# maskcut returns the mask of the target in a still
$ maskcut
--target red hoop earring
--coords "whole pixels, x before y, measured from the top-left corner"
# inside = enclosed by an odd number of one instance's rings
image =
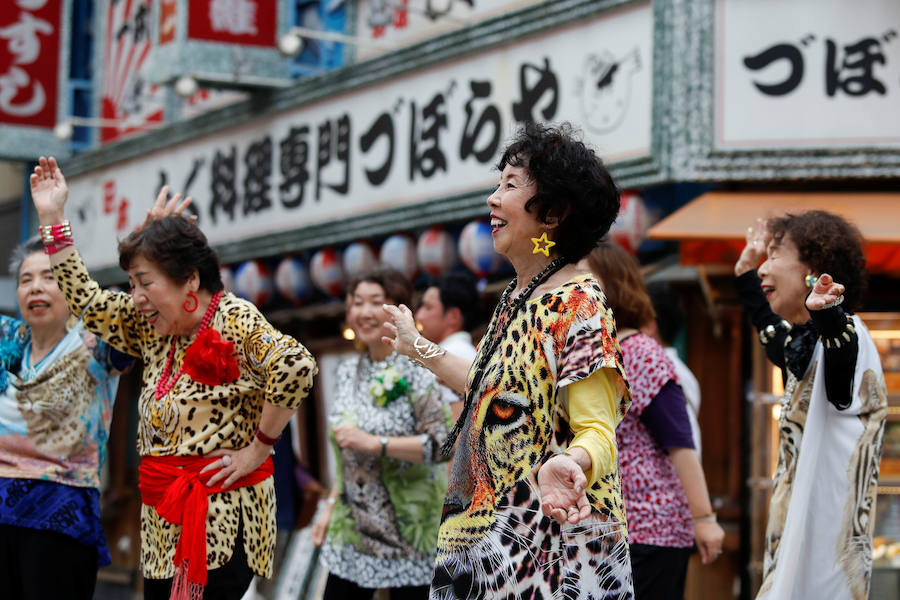
[[[199,304],[199,300],[194,292],[187,292],[187,298],[183,304],[183,309],[188,312],[192,313],[197,310]]]

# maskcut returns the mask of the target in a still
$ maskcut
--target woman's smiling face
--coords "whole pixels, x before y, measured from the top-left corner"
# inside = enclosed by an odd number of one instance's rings
[[[783,318],[793,323],[804,323],[810,318],[804,303],[809,292],[805,282],[805,276],[812,273],[810,268],[804,263],[800,261],[797,247],[788,235],[784,235],[780,240],[771,240],[767,248],[767,258],[758,271],[762,284],[762,288],[773,311]]]
[[[489,206],[494,247],[497,252],[511,258],[520,255],[531,256],[534,245],[530,240],[539,236],[546,230],[546,226],[524,207],[537,191],[537,184],[524,167],[506,165],[502,172],[498,187],[487,200]]]
[[[129,270],[129,281],[134,302],[138,310],[154,328],[159,335],[188,335],[195,327],[193,315],[183,308],[188,293],[197,289],[197,272],[182,285],[170,279],[155,263],[138,254],[132,261]]]

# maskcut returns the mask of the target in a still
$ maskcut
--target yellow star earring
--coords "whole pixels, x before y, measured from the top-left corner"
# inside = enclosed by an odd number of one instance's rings
[[[549,252],[550,248],[557,244],[553,241],[547,239],[547,233],[545,230],[539,238],[530,238],[535,245],[533,250],[533,254],[537,254],[542,253],[549,258]]]

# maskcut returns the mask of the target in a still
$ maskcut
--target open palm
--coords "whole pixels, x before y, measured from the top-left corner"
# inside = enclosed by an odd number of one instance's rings
[[[39,162],[29,180],[32,198],[38,214],[62,213],[67,198],[68,190],[66,181],[54,157],[46,158],[41,156]]]

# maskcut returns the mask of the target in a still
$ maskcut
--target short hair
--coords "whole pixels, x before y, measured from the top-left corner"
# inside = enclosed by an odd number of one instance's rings
[[[26,258],[32,254],[44,251],[44,246],[40,235],[35,235],[15,247],[10,254],[9,263],[9,275],[17,281],[18,280],[22,266]]]
[[[798,259],[818,274],[827,273],[837,282],[844,285],[844,308],[852,312],[858,305],[867,285],[867,276],[865,270],[866,259],[863,249],[864,240],[859,230],[853,225],[838,215],[820,210],[813,210],[798,214],[788,214],[768,220],[768,227],[777,243],[787,236],[798,249]]]
[[[136,257],[141,256],[159,267],[168,278],[179,284],[186,282],[196,270],[199,277],[199,287],[211,293],[215,293],[225,288],[221,279],[219,258],[216,253],[209,245],[206,237],[195,223],[176,214],[150,221],[141,228],[132,232],[118,244],[120,267],[127,272]]]
[[[413,286],[409,279],[399,271],[389,266],[380,265],[364,271],[352,278],[348,287],[348,297],[355,293],[356,288],[362,283],[374,283],[380,286],[384,291],[386,298],[398,305],[403,304],[411,308],[413,293]]]
[[[451,273],[435,278],[429,283],[429,287],[435,287],[438,291],[440,299],[445,311],[451,308],[458,308],[463,316],[463,330],[470,330],[475,324],[479,307],[480,299],[474,278],[467,274],[459,273]]]
[[[685,320],[685,312],[682,300],[667,281],[655,281],[646,284],[646,290],[656,315],[656,321],[660,337],[664,345],[672,346]]]
[[[536,183],[537,192],[525,205],[526,210],[535,209],[538,220],[547,224],[549,219],[558,219],[558,224],[552,234],[558,253],[570,261],[575,262],[584,257],[608,231],[618,215],[620,204],[619,190],[600,158],[577,137],[575,129],[568,123],[553,127],[531,122],[522,127],[504,152],[497,166],[501,172],[507,165],[525,168]]]
[[[618,329],[624,327],[639,329],[654,320],[655,314],[652,303],[646,289],[637,259],[607,237],[599,243],[586,257],[592,272],[601,279],[601,285],[609,305],[613,312]]]

